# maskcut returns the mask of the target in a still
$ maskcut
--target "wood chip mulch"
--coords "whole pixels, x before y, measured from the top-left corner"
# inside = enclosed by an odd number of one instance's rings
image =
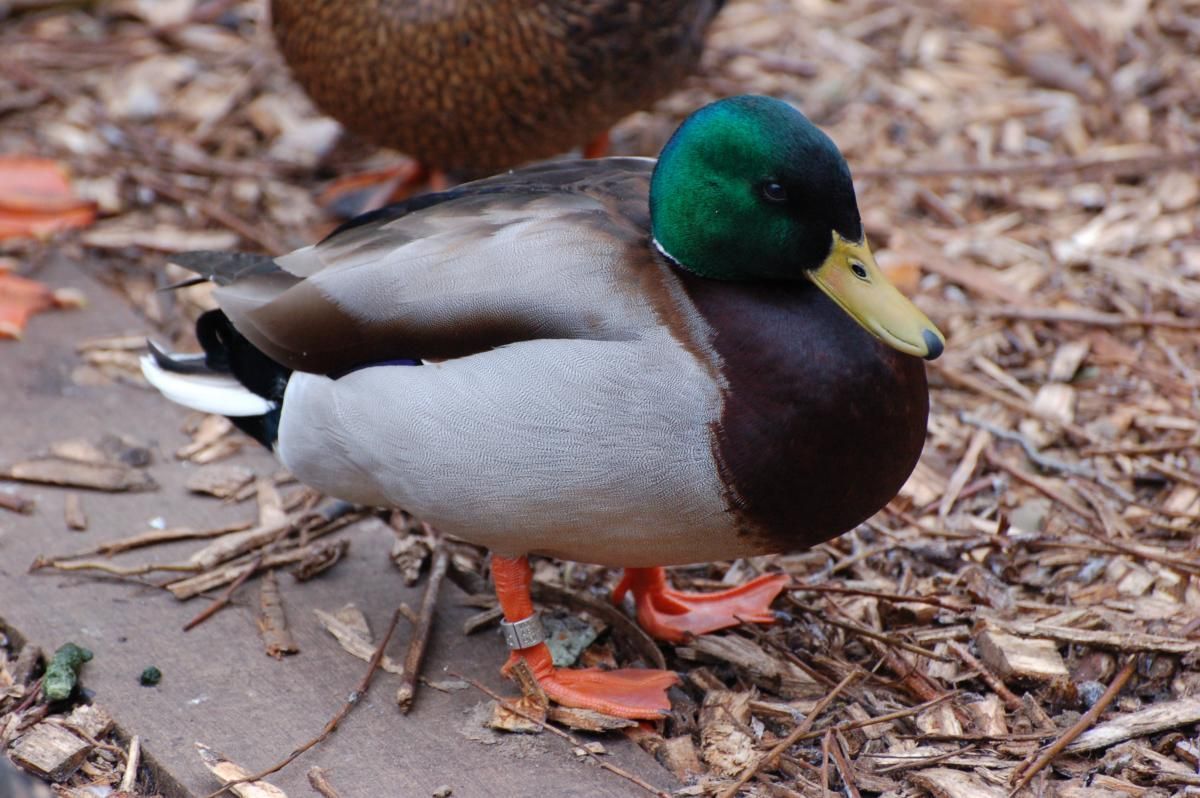
[[[662,730],[636,734],[685,785],[675,795],[824,796],[830,789],[849,795],[1196,795],[1200,787],[1200,333],[1200,3],[1195,0],[923,0],[734,0],[714,27],[701,73],[654,110],[629,117],[613,134],[617,153],[653,154],[683,116],[709,99],[746,91],[791,99],[835,138],[851,163],[869,236],[883,266],[947,333],[948,351],[929,368],[932,406],[927,447],[916,473],[888,508],[850,534],[802,554],[675,571],[679,584],[705,588],[780,569],[796,580],[777,606],[785,622],[710,635],[667,651],[669,663],[688,677]],[[306,243],[329,226],[313,199],[324,180],[396,158],[347,139],[292,86],[264,26],[264,4],[120,1],[96,5],[17,0],[0,30],[0,151],[58,159],[70,168],[74,187],[101,215],[93,226],[39,242],[6,242],[3,252],[27,275],[56,253],[83,255],[86,268],[123,291],[159,332],[185,341],[187,322],[209,301],[202,286],[171,295],[154,292],[177,277],[160,269],[164,251],[227,247],[278,252]],[[80,381],[139,380],[127,339],[82,348]],[[542,562],[539,579],[598,597],[613,577],[601,569]],[[228,431],[198,422],[196,448],[218,461],[242,445]],[[213,475],[213,491],[248,498],[265,483],[228,471]],[[20,687],[0,682],[0,710],[22,700]],[[450,557],[451,578],[478,566],[461,552]]]

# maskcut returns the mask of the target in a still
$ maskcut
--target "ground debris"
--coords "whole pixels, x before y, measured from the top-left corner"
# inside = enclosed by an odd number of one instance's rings
[[[277,578],[273,570],[267,572],[261,580],[260,589],[260,612],[258,624],[267,655],[279,659],[286,655],[297,654],[299,650],[288,628]]]
[[[195,746],[204,766],[218,778],[223,785],[250,777],[252,773],[198,741]],[[232,784],[228,790],[240,798],[288,798],[282,790],[262,780]]]
[[[54,723],[44,722],[36,725],[13,743],[11,754],[13,761],[33,774],[50,781],[64,782],[81,766],[93,749],[91,744],[70,731]]]
[[[748,92],[787,97],[831,134],[848,156],[870,245],[890,276],[948,333],[947,353],[930,366],[931,406],[926,452],[898,498],[855,531],[806,552],[673,571],[672,576],[703,590],[770,568],[791,575],[800,607],[781,600],[777,625],[723,630],[671,650],[637,635],[604,595],[615,575],[592,566],[537,562],[539,602],[580,610],[562,597],[580,596],[607,628],[580,656],[585,663],[671,667],[686,675],[657,750],[672,771],[712,780],[695,788],[710,793],[757,765],[744,789],[764,795],[822,795],[827,790],[945,795],[1009,794],[1003,775],[1050,745],[1099,699],[1131,655],[1140,667],[1116,699],[1038,776],[1047,795],[1156,795],[1196,788],[1176,766],[1196,767],[1194,698],[1200,691],[1198,524],[1200,520],[1200,287],[1200,194],[1195,2],[1170,0],[1023,3],[730,0],[714,24],[700,74],[650,111],[626,118],[613,132],[613,154],[653,155],[683,116],[716,97]],[[209,285],[164,294],[163,252],[205,244],[277,253],[317,239],[325,223],[312,196],[330,172],[352,172],[380,156],[360,142],[329,149],[335,130],[300,94],[280,65],[262,62],[260,3],[227,4],[220,25],[189,22],[198,3],[121,0],[117,14],[96,13],[96,3],[18,3],[0,33],[0,140],[5,151],[41,153],[70,170],[70,188],[104,223],[38,246],[79,246],[163,337],[191,348],[190,323],[213,304]],[[310,527],[295,507],[224,531],[160,530],[114,541],[88,558],[197,538],[227,539],[172,574],[171,592],[184,599],[287,565],[306,575],[335,563],[346,537],[313,542],[361,515]],[[73,441],[22,457],[76,490],[144,478],[140,464],[120,460],[98,443]],[[253,444],[222,417],[194,414],[179,459],[215,464]],[[144,330],[79,343],[81,369],[133,378]],[[397,568],[414,585],[430,560],[429,530],[397,511]],[[0,726],[44,707],[12,711],[36,691],[10,660],[0,699]],[[195,478],[221,499],[243,501],[261,491],[236,468]],[[321,623],[358,657],[372,656],[366,620],[322,616]],[[485,556],[476,548],[453,545],[449,576],[484,591]],[[3,486],[0,505],[24,513],[35,506]],[[820,699],[853,674],[855,679],[805,727]],[[139,568],[97,559],[121,578]],[[0,270],[25,266],[24,249]],[[37,508],[58,506],[38,488]]]
[[[0,472],[0,477],[17,481],[88,489],[110,492],[157,490],[157,484],[149,474],[142,470],[112,463],[90,463],[51,458],[42,458],[15,463],[4,472]]]

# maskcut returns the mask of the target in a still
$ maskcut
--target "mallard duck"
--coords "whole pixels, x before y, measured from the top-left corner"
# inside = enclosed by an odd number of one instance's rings
[[[367,505],[404,507],[444,531],[487,547],[513,657],[527,660],[548,695],[564,704],[635,718],[656,717],[666,708],[670,671],[555,669],[541,637],[530,597],[530,553],[626,568],[616,594],[632,593],[641,625],[668,641],[750,620],[771,622],[770,602],[789,580],[777,573],[718,594],[687,593],[670,588],[661,567],[807,548],[853,528],[892,498],[915,466],[925,438],[928,398],[923,360],[940,355],[944,340],[931,321],[885,279],[866,242],[848,167],[834,143],[794,108],[776,99],[744,95],[707,105],[684,121],[655,160],[618,158],[547,163],[412,199],[353,219],[316,245],[276,258],[249,254],[195,253],[174,259],[216,283],[217,309],[201,317],[196,328],[204,355],[147,355],[144,373],[166,396],[196,409],[226,414],[272,449],[298,479],[328,494]]]
[[[645,108],[677,86],[697,66],[706,29],[724,0],[661,0],[651,3],[630,3],[625,0],[564,0],[549,3],[538,0],[271,0],[273,33],[291,72],[319,108],[358,135],[409,154],[430,170],[462,172],[476,177],[560,153],[587,142],[585,156],[605,154],[608,128],[626,115]]]

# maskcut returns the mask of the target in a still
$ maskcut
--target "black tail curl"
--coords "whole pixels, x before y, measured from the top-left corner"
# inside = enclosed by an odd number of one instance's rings
[[[185,374],[213,374],[230,375],[250,391],[274,403],[274,409],[264,415],[256,416],[229,417],[233,424],[272,451],[276,443],[284,393],[292,371],[268,357],[235,329],[223,311],[216,309],[205,312],[196,322],[196,335],[204,351],[204,355],[175,355],[166,353],[151,343],[150,352],[160,367],[167,371]]]

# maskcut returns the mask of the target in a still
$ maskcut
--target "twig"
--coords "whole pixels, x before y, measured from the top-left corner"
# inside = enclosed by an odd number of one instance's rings
[[[576,748],[584,751],[591,760],[602,768],[633,783],[659,798],[669,798],[668,794],[660,790],[634,774],[601,759],[589,749],[575,736],[527,713],[513,702],[505,699],[481,683],[460,673],[447,669],[448,674],[469,684],[493,699],[503,703],[506,709],[565,740]]]
[[[309,782],[312,787],[325,798],[341,798],[336,790],[328,781],[325,770],[318,766],[314,766],[308,770],[306,775]]]
[[[1035,321],[1072,323],[1109,328],[1119,328],[1129,326],[1158,327],[1171,329],[1190,330],[1200,329],[1200,319],[1186,318],[1162,314],[1128,316],[1115,313],[1105,313],[1081,309],[1075,310],[1014,306],[987,306],[975,309],[979,314],[987,317]]]
[[[1103,158],[1083,159],[1065,158],[1048,161],[1030,161],[1006,164],[973,165],[967,164],[949,167],[879,168],[860,168],[855,170],[855,177],[861,179],[987,177],[1046,177],[1065,174],[1097,171],[1113,173],[1143,174],[1150,169],[1169,169],[1200,161],[1200,148],[1176,153],[1165,153],[1117,158]]]
[[[1061,643],[1085,646],[1126,653],[1139,652],[1154,652],[1178,656],[1195,656],[1200,650],[1200,641],[1181,639],[1171,636],[1149,634],[1125,631],[1109,631],[1082,629],[1047,624],[1042,622],[1005,620],[988,616],[980,617],[975,632],[990,627],[1004,633],[1020,637],[1046,638]]]
[[[15,494],[0,491],[0,509],[2,509],[21,514],[31,514],[35,508],[36,504],[34,500]]]
[[[367,693],[385,650],[389,643],[400,618],[400,613],[397,609],[393,614],[386,631],[369,664],[367,670],[358,685],[349,695],[341,708],[326,724],[320,734],[293,751],[278,763],[254,775],[226,783],[219,789],[209,794],[204,798],[218,798],[234,785],[261,780],[285,768],[303,754],[323,741],[336,731],[340,724]]]
[[[850,798],[862,798],[855,779],[853,769],[842,748],[841,736],[831,732],[826,736],[829,743],[828,749],[841,776],[844,787]]]
[[[981,678],[1001,699],[1008,710],[1013,712],[1021,710],[1022,701],[996,676],[981,662],[977,659],[961,644],[956,641],[947,641],[947,645],[953,652],[959,656],[968,667],[978,672]]]
[[[1027,786],[1038,773],[1052,763],[1070,743],[1090,727],[1113,701],[1128,682],[1136,670],[1137,657],[1130,657],[1105,691],[1091,708],[1080,717],[1078,721],[1066,730],[1033,761],[1027,760],[1013,772],[1014,777],[1019,774],[1019,780],[1009,794],[1011,798]]]
[[[826,730],[822,739],[822,762],[820,768],[821,785],[823,798],[831,793],[830,786],[829,771],[831,740],[833,734],[832,730]]]
[[[791,733],[742,772],[737,779],[720,794],[718,798],[734,798],[743,786],[765,767],[774,765],[780,755],[807,735],[815,722],[834,700],[860,677],[859,671],[853,671],[845,677],[825,696],[821,699]]]
[[[411,708],[422,662],[433,623],[433,617],[441,584],[446,574],[449,558],[448,548],[439,539],[435,544],[435,550],[428,581],[423,598],[419,615],[416,622],[405,658],[402,682],[396,693],[396,701],[402,713],[407,714]]]
[[[133,735],[130,741],[126,759],[125,770],[118,789],[119,793],[132,793],[136,783],[140,760],[140,739],[138,735]]]
[[[1170,453],[1190,449],[1200,449],[1200,440],[1194,439],[1188,441],[1178,442],[1160,442],[1141,444],[1098,446],[1083,447],[1080,451],[1080,455],[1086,457],[1153,454]]]
[[[1082,518],[1097,520],[1096,515],[1091,509],[1059,490],[1042,478],[1027,472],[997,455],[990,449],[985,452],[985,456],[990,464],[999,468],[1024,483],[1029,485],[1053,500],[1073,511]]]
[[[252,561],[218,598],[211,604],[195,616],[184,625],[183,631],[189,631],[204,622],[230,603],[232,596],[241,585],[262,566],[265,555],[260,554]]]
[[[869,756],[877,756],[882,758],[903,759],[909,759],[909,761],[901,761],[873,770],[878,775],[915,767],[924,767],[953,758],[968,752],[978,747],[978,745],[971,743],[954,750],[931,756],[923,756],[907,758],[896,755],[882,754],[865,754]],[[924,737],[920,739],[928,739]]]
[[[44,568],[48,568],[59,571],[83,571],[94,570],[118,576],[141,576],[160,571],[183,573],[196,573],[201,569],[197,566],[189,563],[150,563],[133,566],[119,566],[107,561],[81,561],[64,562],[56,560],[46,560],[39,558],[31,564],[29,571],[33,572]]]
[[[968,413],[960,413],[960,420],[967,424],[985,430],[998,438],[1018,443],[1022,448],[1028,458],[1044,470],[1061,472],[1086,478],[1095,482],[1111,492],[1127,504],[1136,502],[1135,496],[1106,478],[1090,466],[1066,462],[1043,454],[1027,437],[1019,432],[1006,429]]]
[[[927,367],[958,386],[982,395],[1005,406],[1026,417],[1035,418],[1058,427],[1077,439],[1090,444],[1105,443],[1098,436],[1073,423],[1064,422],[1046,414],[1039,413],[1027,402],[1010,396],[993,388],[982,381],[950,366],[932,360]]]
[[[260,247],[263,251],[272,256],[284,254],[291,249],[269,232],[257,228],[204,197],[197,196],[181,190],[148,170],[136,168],[131,171],[134,178],[155,191],[181,203],[194,205],[196,209],[206,216]]]
[[[969,608],[962,605],[958,605],[939,598],[920,596],[914,596],[853,588],[823,584],[813,585],[799,583],[789,588],[789,590],[800,592],[806,591],[870,597],[894,603],[909,603],[928,604],[955,612],[963,612]]]
[[[826,615],[809,612],[815,615],[823,622],[869,638],[886,645],[904,650],[922,657],[943,662],[951,662],[950,658],[936,653],[922,647],[899,640],[888,635],[868,628],[853,622],[836,620]],[[841,611],[835,606],[835,611]]]
[[[268,570],[260,584],[260,607],[259,628],[262,635],[267,655],[278,659],[284,656],[297,653],[299,649],[288,627],[277,578],[274,570]]]

